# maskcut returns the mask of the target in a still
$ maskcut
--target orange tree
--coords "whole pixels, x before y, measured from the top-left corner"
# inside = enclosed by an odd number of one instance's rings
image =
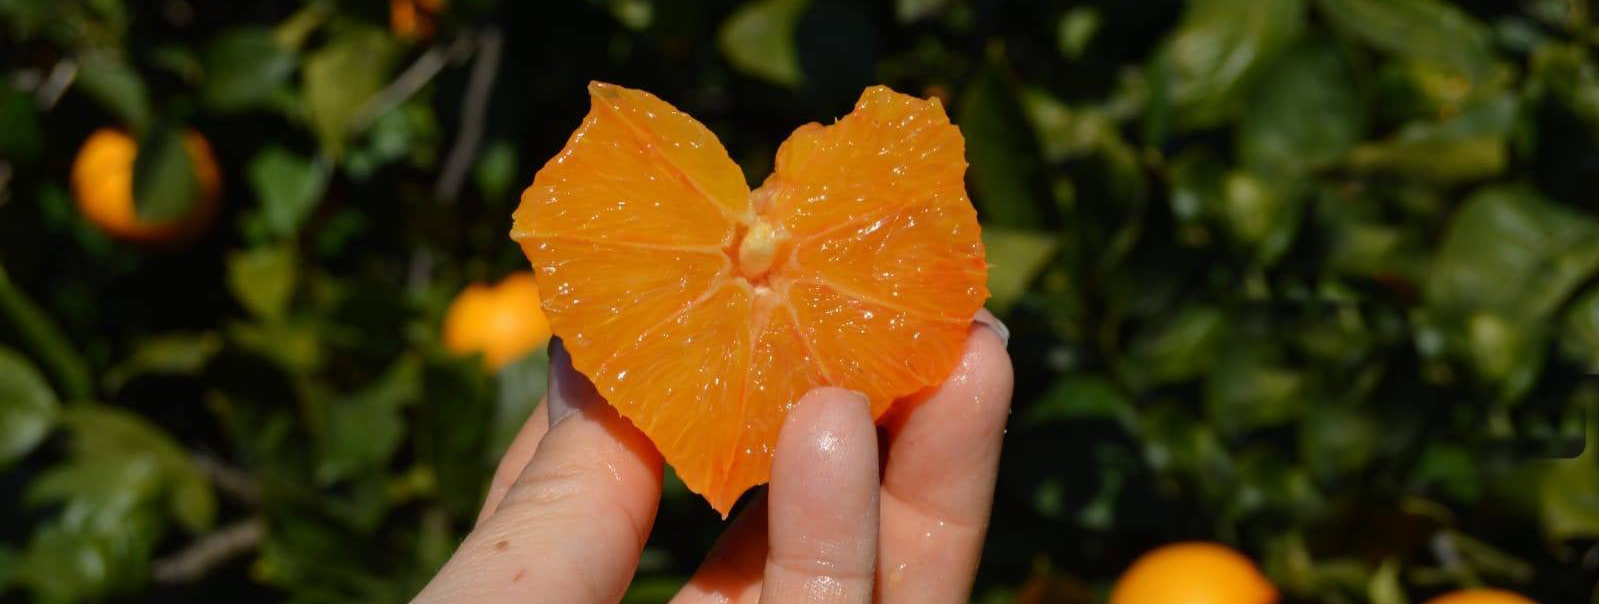
[[[1599,212],[1591,187],[1599,160],[1599,75],[1585,0],[1213,0],[1113,1],[849,0],[295,1],[0,0],[0,515],[0,599],[49,602],[203,598],[311,602],[403,602],[429,577],[471,522],[495,458],[543,391],[543,356],[535,351],[486,374],[481,360],[455,354],[442,336],[448,305],[466,287],[528,269],[507,232],[517,194],[585,111],[584,84],[593,78],[650,90],[707,122],[756,184],[792,124],[836,118],[869,83],[942,99],[968,140],[969,188],[984,223],[995,309],[1010,325],[1019,384],[977,599],[984,602],[1098,602],[1140,554],[1172,541],[1221,541],[1252,559],[1286,602],[1416,602],[1462,588],[1505,588],[1546,604],[1595,600],[1599,459],[1591,451],[1599,383]],[[629,602],[659,602],[694,568],[720,521],[672,480]],[[94,131],[122,131],[137,152],[115,186],[74,184],[74,159]],[[111,198],[134,224],[167,223],[214,210],[207,226],[155,245],[113,237],[90,208]],[[189,152],[186,131],[209,140],[210,154]]]

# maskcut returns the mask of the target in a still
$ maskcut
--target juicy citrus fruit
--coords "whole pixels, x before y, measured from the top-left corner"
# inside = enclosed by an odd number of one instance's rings
[[[134,165],[138,150],[136,140],[120,130],[106,128],[95,131],[82,145],[72,167],[71,182],[77,205],[85,217],[108,234],[119,239],[147,243],[167,242],[184,238],[202,229],[214,215],[220,190],[220,174],[210,146],[201,135],[193,131],[186,132],[183,141],[199,186],[200,197],[186,215],[170,220],[155,222],[141,221],[137,215],[133,191]]]
[[[941,382],[958,362],[971,318],[987,297],[984,251],[974,210],[964,191],[964,140],[936,100],[921,100],[878,86],[865,90],[851,113],[828,127],[812,123],[798,128],[778,150],[774,173],[754,192],[711,131],[650,93],[593,82],[590,111],[563,150],[539,171],[515,213],[512,234],[533,264],[551,325],[570,352],[574,367],[589,377],[608,401],[650,437],[687,486],[725,515],[742,491],[767,480],[777,435],[789,410],[807,390],[828,384],[865,393],[877,417],[896,399]]]
[[[1164,546],[1143,554],[1120,576],[1111,593],[1109,604],[1271,604],[1278,600],[1277,590],[1261,573],[1250,559],[1230,548],[1216,543],[1190,542]]]
[[[1491,589],[1472,589],[1452,592],[1430,600],[1425,604],[1538,604],[1533,601],[1517,594],[1507,591]]]
[[[540,308],[540,297],[533,274],[525,271],[508,276],[496,285],[474,283],[463,289],[452,302],[446,312],[443,329],[443,341],[446,348],[459,354],[481,354],[485,368],[496,370],[545,344],[550,336],[549,324]]]

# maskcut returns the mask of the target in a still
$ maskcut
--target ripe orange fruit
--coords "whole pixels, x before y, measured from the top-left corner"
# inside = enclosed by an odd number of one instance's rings
[[[589,377],[610,403],[648,435],[688,487],[725,515],[743,490],[767,481],[778,431],[795,401],[814,386],[831,385],[862,391],[879,418],[895,399],[941,382],[957,364],[972,316],[987,297],[984,251],[974,210],[964,190],[964,140],[936,100],[921,100],[878,86],[865,90],[852,112],[830,126],[800,126],[778,150],[774,173],[754,192],[714,135],[696,120],[646,92],[592,82],[590,112],[562,150],[539,171],[515,212],[512,233],[533,265],[553,330],[569,349],[575,368]]]
[[[1425,604],[1538,604],[1531,600],[1512,592],[1494,589],[1471,589],[1456,591],[1442,595],[1430,600]]]
[[[390,19],[391,31],[400,38],[421,39],[431,37],[437,16],[443,8],[444,0],[390,0]]]
[[[140,221],[137,215],[133,191],[133,173],[138,143],[121,130],[103,128],[92,133],[82,145],[72,167],[70,179],[77,205],[86,218],[111,236],[124,240],[145,243],[169,242],[186,238],[203,229],[214,216],[220,191],[220,173],[210,146],[203,136],[193,131],[186,132],[183,141],[199,186],[200,197],[186,215],[170,220],[155,222]]]
[[[1112,591],[1109,604],[1272,604],[1278,600],[1278,592],[1251,560],[1233,549],[1220,544],[1204,542],[1188,542],[1159,547],[1139,557],[1118,579]]]
[[[540,308],[540,295],[532,273],[523,271],[510,275],[495,285],[476,283],[469,285],[460,292],[446,311],[443,328],[443,343],[448,350],[460,354],[481,354],[486,369],[496,370],[545,344],[550,336],[549,324]]]

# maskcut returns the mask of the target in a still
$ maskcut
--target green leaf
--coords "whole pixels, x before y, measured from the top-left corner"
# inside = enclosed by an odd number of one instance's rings
[[[274,361],[291,373],[303,375],[312,372],[321,366],[325,359],[321,337],[325,335],[324,331],[311,324],[282,321],[275,321],[266,323],[235,323],[228,326],[228,337],[242,349]]]
[[[347,30],[334,37],[332,41],[306,58],[303,67],[303,93],[308,120],[324,151],[335,159],[341,158],[352,127],[351,119],[384,85],[397,46],[384,30],[371,27],[361,27]]]
[[[1237,242],[1252,250],[1257,261],[1269,265],[1282,255],[1293,241],[1296,228],[1299,222],[1300,199],[1273,183],[1246,172],[1233,172],[1226,175],[1222,183],[1223,201],[1222,218],[1230,233]]]
[[[1384,52],[1445,67],[1473,80],[1485,77],[1490,71],[1492,58],[1491,37],[1486,28],[1465,12],[1441,0],[1315,0],[1320,12],[1335,29],[1352,38]]]
[[[133,189],[138,218],[142,222],[159,223],[181,220],[199,201],[201,190],[188,149],[184,144],[185,134],[182,129],[162,127],[156,129],[140,140],[133,168]]]
[[[315,473],[318,483],[330,484],[387,463],[404,439],[406,428],[400,409],[416,402],[422,395],[421,364],[415,357],[406,356],[398,360],[378,379],[360,391],[328,405],[326,409],[327,416],[317,440],[319,460]]]
[[[177,77],[187,84],[199,83],[204,78],[204,68],[198,56],[188,46],[177,44],[165,44],[150,51],[148,62],[152,66]]]
[[[516,146],[509,141],[499,140],[488,145],[478,160],[473,172],[474,180],[482,196],[491,204],[508,203],[513,200],[507,198],[518,179],[518,154]]]
[[[1057,43],[1062,55],[1073,60],[1080,59],[1095,35],[1100,29],[1103,20],[1098,10],[1088,6],[1077,6],[1064,13],[1057,24]]]
[[[1588,427],[1583,453],[1578,458],[1548,462],[1541,467],[1543,474],[1541,512],[1545,535],[1555,541],[1599,538],[1599,407],[1591,403],[1587,405]]]
[[[1270,358],[1264,351],[1252,348],[1230,350],[1220,358],[1208,375],[1205,383],[1204,398],[1211,423],[1225,431],[1235,433],[1282,424],[1297,417],[1303,411],[1305,380],[1300,373]]]
[[[1318,477],[1329,483],[1358,471],[1366,466],[1374,457],[1380,429],[1363,409],[1322,401],[1308,401],[1302,406],[1309,409],[1299,424],[1300,456],[1305,466]]]
[[[8,86],[0,87],[0,157],[23,161],[31,161],[37,158],[43,149],[44,135],[40,127],[40,114],[31,95],[15,90]]]
[[[190,463],[176,468],[169,468],[168,512],[184,529],[193,534],[201,533],[215,524],[218,507],[216,493],[207,477]]]
[[[287,238],[294,235],[322,198],[330,177],[330,167],[322,161],[302,157],[276,145],[261,150],[251,160],[246,169],[249,182],[262,206],[262,215],[268,228],[278,237]]]
[[[804,79],[797,51],[796,32],[800,18],[809,6],[811,0],[752,0],[741,5],[722,23],[717,36],[719,49],[734,69],[747,75],[787,87],[797,87]]]
[[[969,176],[975,200],[986,223],[1015,229],[1036,228],[1044,225],[1042,207],[1050,198],[1043,184],[1044,171],[1028,120],[1021,106],[1017,88],[1000,66],[991,64],[964,88],[958,100],[956,120],[965,136],[970,167]]]
[[[546,392],[549,360],[546,353],[542,350],[524,356],[508,364],[497,372],[498,390],[491,441],[487,451],[497,459],[501,456],[537,406]]]
[[[222,338],[214,332],[202,332],[191,334],[172,334],[150,337],[137,342],[132,353],[128,357],[106,372],[103,379],[108,390],[117,390],[133,378],[151,374],[192,375],[199,372],[222,348]]]
[[[0,346],[0,467],[7,466],[28,453],[43,440],[56,420],[59,404],[54,393],[40,373],[22,355]]]
[[[1576,45],[1562,45],[1550,44],[1537,50],[1533,56],[1531,70],[1536,80],[1556,99],[1587,125],[1592,135],[1599,135],[1599,68],[1596,68],[1586,48]]]
[[[1098,375],[1082,373],[1065,375],[1055,380],[1048,390],[1026,413],[1026,422],[1035,426],[1062,421],[1093,419],[1113,420],[1131,429],[1135,424],[1133,403],[1108,380]]]
[[[1462,445],[1449,443],[1431,443],[1414,466],[1410,480],[1410,489],[1417,492],[1427,489],[1435,489],[1448,496],[1464,502],[1476,501],[1483,490],[1483,474],[1472,452]]]
[[[82,90],[120,118],[133,133],[142,134],[153,125],[153,112],[150,97],[143,79],[122,57],[107,51],[96,51],[85,55],[82,60],[76,82]]]
[[[1217,309],[1197,305],[1188,307],[1137,336],[1130,345],[1127,369],[1132,375],[1132,382],[1139,388],[1150,385],[1185,380],[1203,374],[1219,359],[1216,354],[1221,338],[1226,332],[1227,317]]]
[[[1352,151],[1348,159],[1349,166],[1356,170],[1395,173],[1440,183],[1454,183],[1477,180],[1497,175],[1507,167],[1509,159],[1508,141],[1519,107],[1514,96],[1505,95],[1468,106],[1460,115],[1444,122],[1415,122],[1408,124],[1395,136],[1383,142],[1361,144]]]
[[[1599,287],[1590,287],[1570,304],[1564,318],[1564,329],[1560,331],[1560,344],[1567,359],[1590,373],[1599,373]]]
[[[97,518],[115,525],[116,519],[157,501],[165,501],[171,516],[192,532],[202,531],[214,522],[217,504],[208,480],[178,443],[161,428],[130,412],[107,407],[84,405],[63,411],[62,422],[71,433],[72,456],[69,463],[52,469],[29,486],[28,499],[34,503],[60,502],[67,506],[67,513]]]
[[[1599,268],[1599,222],[1582,213],[1549,202],[1535,190],[1519,186],[1491,186],[1472,195],[1453,216],[1435,258],[1426,291],[1430,303],[1446,308],[1499,310],[1508,316],[1535,320],[1547,317]]]
[[[237,112],[269,106],[275,96],[283,92],[296,67],[295,58],[291,52],[279,44],[272,30],[257,26],[246,26],[226,30],[213,39],[204,52],[204,83],[201,89],[201,98],[211,109],[221,112]]]
[[[228,260],[228,283],[231,293],[250,313],[263,320],[274,321],[283,319],[296,285],[296,255],[293,249],[285,246],[267,246],[230,254]]]
[[[1043,157],[1051,162],[1060,162],[1092,153],[1119,143],[1115,124],[1101,111],[1094,107],[1071,107],[1046,91],[1030,87],[1021,94],[1021,104],[1039,141]]]
[[[1004,312],[1027,291],[1029,285],[1053,256],[1059,244],[1056,237],[1043,232],[1003,229],[990,227],[982,230],[982,238],[989,264],[988,285],[991,295],[988,305],[998,312]]]
[[[369,127],[364,137],[355,142],[345,153],[343,172],[359,183],[368,179],[379,169],[399,160],[408,160],[414,167],[429,168],[436,162],[437,151],[442,135],[430,104],[413,100],[377,118]]]
[[[160,534],[160,519],[146,508],[131,509],[99,524],[72,523],[64,516],[44,524],[34,532],[15,572],[17,583],[33,592],[38,602],[104,601],[109,594],[128,593],[147,584],[150,558]]]
[[[1367,585],[1367,596],[1371,604],[1408,604],[1400,578],[1402,566],[1397,558],[1386,558],[1372,576]]]
[[[895,15],[900,23],[908,23],[920,20],[936,14],[948,6],[949,0],[895,0]]]
[[[1156,73],[1171,105],[1177,109],[1181,125],[1192,128],[1212,125],[1232,115],[1247,81],[1266,59],[1273,56],[1300,32],[1305,22],[1305,0],[1193,0],[1187,4],[1181,21],[1158,51]]]
[[[1346,57],[1338,47],[1324,43],[1309,43],[1294,47],[1269,64],[1254,85],[1247,112],[1242,115],[1235,132],[1240,163],[1266,176],[1297,175],[1341,159],[1361,137],[1364,119],[1362,107]]]
[[[282,20],[272,31],[275,40],[281,47],[291,51],[297,51],[308,37],[318,29],[332,12],[330,5],[318,2],[307,3],[300,9]]]
[[[655,7],[652,0],[610,0],[609,9],[613,17],[626,28],[635,31],[642,31],[648,28],[653,21],[655,13]]]

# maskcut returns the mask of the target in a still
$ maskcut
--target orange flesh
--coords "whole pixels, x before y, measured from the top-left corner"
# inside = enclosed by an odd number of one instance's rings
[[[725,515],[743,491],[767,481],[776,436],[790,408],[809,389],[828,384],[864,392],[878,417],[897,399],[943,381],[959,359],[970,320],[986,298],[986,267],[975,213],[964,191],[964,141],[936,100],[918,100],[880,86],[866,89],[853,112],[830,127],[810,124],[797,129],[778,151],[775,173],[753,193],[719,142],[704,126],[649,93],[593,82],[590,112],[563,150],[538,173],[515,212],[512,233],[533,265],[550,324],[570,352],[575,368],[587,375],[610,403],[648,435],[685,483]]]

